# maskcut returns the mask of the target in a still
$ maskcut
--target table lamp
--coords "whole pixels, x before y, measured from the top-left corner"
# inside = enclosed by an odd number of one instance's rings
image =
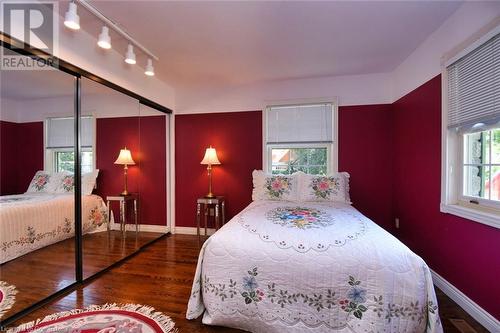
[[[221,164],[217,156],[216,150],[210,146],[210,147],[206,149],[205,155],[203,159],[200,163],[200,164],[205,165],[207,165],[207,169],[209,181],[209,190],[207,196],[206,194],[206,198],[214,198],[214,194],[212,192],[212,165],[219,165]]]
[[[114,163],[120,165],[124,165],[124,180],[125,184],[124,185],[124,191],[120,194],[124,196],[125,196],[129,194],[127,187],[127,175],[128,165],[135,165],[135,163],[133,159],[132,158],[130,150],[129,151],[126,147],[123,149],[121,149],[118,157]]]

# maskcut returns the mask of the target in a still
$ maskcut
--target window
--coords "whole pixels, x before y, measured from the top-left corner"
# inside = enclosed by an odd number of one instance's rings
[[[55,172],[67,171],[73,173],[74,173],[74,151],[55,150],[53,153],[54,157]],[[93,151],[90,150],[84,151],[82,149],[81,166],[82,173],[87,173],[93,171]]]
[[[64,118],[50,118],[46,120],[45,125],[46,147],[45,169],[54,172],[68,171],[74,173],[74,118],[70,117]],[[81,142],[82,150],[81,161],[82,173],[92,172],[94,169],[94,144],[95,122],[93,117],[87,116],[81,117]]]
[[[464,147],[463,182],[463,195],[472,198],[479,198],[489,200],[500,203],[500,128],[468,134],[464,134]]]
[[[443,74],[443,144],[443,174],[441,211],[450,213],[500,228],[500,65],[500,29],[498,28],[485,36],[473,45],[448,62]]]
[[[327,163],[328,148],[322,147],[324,148],[271,148],[271,170],[273,174],[290,174],[298,171],[302,171],[309,174],[326,174],[328,170]]]
[[[326,174],[337,170],[336,117],[336,107],[331,103],[292,105],[267,107],[265,117],[265,169],[269,172],[275,174],[290,174],[297,171],[302,171],[309,174]]]

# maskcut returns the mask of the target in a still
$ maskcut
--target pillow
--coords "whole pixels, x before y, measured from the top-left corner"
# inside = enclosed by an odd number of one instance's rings
[[[96,180],[98,176],[99,170],[97,169],[92,172],[82,174],[82,194],[85,195],[91,195],[93,190],[94,189],[96,184]]]
[[[261,170],[254,170],[252,174],[253,178],[253,186],[252,199],[253,201],[264,200],[274,200],[293,201],[298,199],[298,178],[297,174],[289,175],[272,175],[266,174]]]
[[[74,191],[74,186],[75,184],[74,179],[74,175],[73,174],[65,173],[61,173],[61,179],[60,183],[55,192],[56,193],[73,193]]]
[[[37,171],[31,181],[27,190],[27,193],[49,193],[55,191],[58,185],[54,180],[51,173],[45,171],[39,170],[41,171]]]
[[[301,179],[299,192],[301,201],[336,201],[348,203],[351,203],[349,195],[349,175],[346,171],[329,176],[317,175],[311,175],[305,174],[301,175]]]

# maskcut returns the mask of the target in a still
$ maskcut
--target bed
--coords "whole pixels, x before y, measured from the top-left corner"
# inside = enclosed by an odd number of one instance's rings
[[[0,196],[0,264],[4,263],[33,251],[74,236],[74,194],[34,193],[24,193],[26,194]],[[82,195],[82,228],[84,233],[106,230],[107,210],[102,198],[96,195]]]
[[[189,320],[203,315],[203,324],[227,326],[254,332],[413,332],[442,332],[435,293],[429,269],[423,260],[398,240],[347,203],[332,201],[319,202],[256,200],[231,220],[205,242],[200,253],[186,315]]]

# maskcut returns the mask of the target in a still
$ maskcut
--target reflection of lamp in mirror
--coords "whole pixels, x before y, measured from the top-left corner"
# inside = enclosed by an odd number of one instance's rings
[[[200,164],[205,165],[207,165],[207,169],[209,180],[209,190],[207,195],[205,196],[208,198],[212,198],[215,196],[212,192],[212,165],[219,165],[221,164],[217,156],[216,150],[210,146],[210,147],[206,149],[205,155],[203,159],[200,163]]]
[[[126,147],[123,149],[121,149],[118,157],[114,163],[120,165],[124,165],[124,191],[120,194],[125,196],[129,194],[127,187],[127,175],[128,165],[135,165],[135,163],[133,159],[132,158],[130,150],[129,151]]]

